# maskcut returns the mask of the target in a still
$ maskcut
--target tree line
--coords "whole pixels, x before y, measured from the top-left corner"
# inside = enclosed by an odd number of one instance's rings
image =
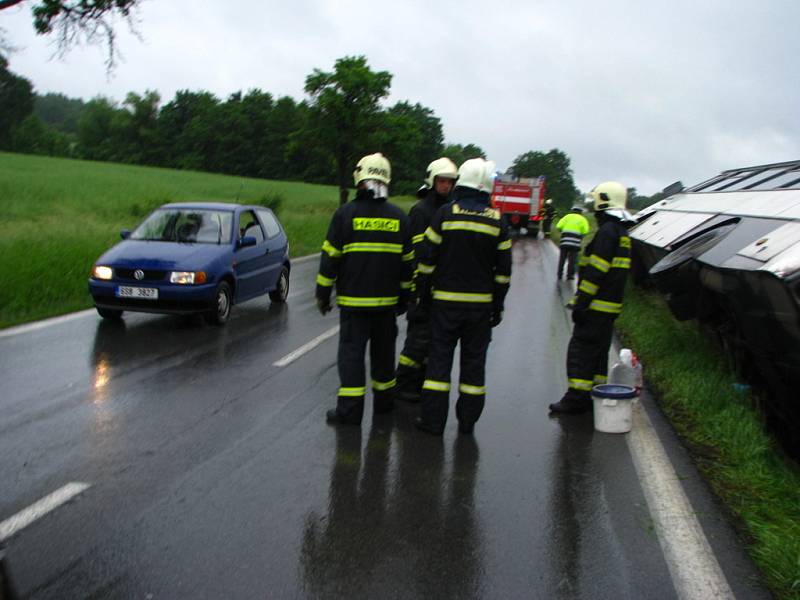
[[[163,104],[157,91],[129,92],[122,103],[100,96],[86,102],[59,94],[37,95],[30,81],[9,71],[7,58],[0,56],[0,150],[202,171],[280,180],[298,180],[350,187],[353,165],[361,155],[379,150],[390,158],[393,166],[393,188],[396,193],[408,193],[418,188],[428,163],[444,153],[457,162],[486,154],[475,144],[445,144],[442,123],[431,108],[404,100],[384,108],[379,104],[389,93],[391,74],[371,71],[364,57],[347,57],[338,60],[332,73],[316,70],[305,80],[309,98],[299,101],[287,96],[276,97],[259,89],[233,93],[224,100],[206,91],[179,90],[173,99]]]
[[[342,202],[346,199],[355,162],[364,154],[380,151],[390,158],[393,169],[393,194],[413,193],[420,185],[428,162],[440,156],[449,156],[457,165],[470,158],[487,157],[478,144],[445,144],[442,123],[431,108],[404,100],[386,108],[380,104],[389,94],[392,75],[385,71],[373,71],[363,56],[339,58],[330,72],[315,69],[305,80],[306,99],[298,101],[288,96],[277,97],[259,89],[237,91],[223,100],[206,91],[181,90],[165,105],[156,91],[129,92],[122,103],[100,96],[85,102],[58,94],[36,94],[30,81],[10,71],[7,59],[0,54],[0,150],[219,173],[277,180],[293,180],[338,185]],[[553,197],[560,213],[583,201],[581,192],[575,187],[569,155],[558,149],[525,152],[515,159],[508,173],[522,177],[545,176],[548,197]],[[655,200],[630,192],[631,208],[639,209]]]

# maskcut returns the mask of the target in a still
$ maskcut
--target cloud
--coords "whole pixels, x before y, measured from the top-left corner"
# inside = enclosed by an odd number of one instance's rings
[[[365,54],[373,68],[394,74],[390,103],[405,99],[431,107],[442,120],[448,142],[477,143],[503,168],[525,151],[561,148],[571,157],[577,185],[586,190],[602,179],[617,179],[649,195],[678,179],[693,184],[727,168],[800,158],[800,86],[795,57],[800,56],[800,37],[793,31],[800,18],[800,4],[793,0],[692,1],[684,0],[636,2],[632,0],[507,2],[445,1],[374,2],[299,0],[290,3],[236,2],[198,3],[188,0],[150,1],[139,5],[141,41],[120,27],[119,46],[125,58],[110,81],[105,76],[102,47],[77,48],[62,61],[47,61],[54,48],[32,33],[29,11],[12,9],[0,12],[0,23],[14,44],[25,49],[11,57],[12,70],[30,79],[39,93],[52,91],[86,99],[101,94],[121,100],[130,91],[157,90],[166,102],[180,89],[207,90],[221,98],[256,87],[272,93],[302,99],[304,79],[314,68],[331,69],[337,57]]]

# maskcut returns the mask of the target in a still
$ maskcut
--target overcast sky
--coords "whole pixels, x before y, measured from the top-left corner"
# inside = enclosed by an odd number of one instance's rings
[[[30,0],[0,13],[0,26],[17,50],[10,58],[10,70],[31,80],[37,93],[56,92],[85,99],[101,95],[121,101],[129,91],[157,90],[166,103],[181,89],[210,91],[222,99],[234,92],[254,88],[302,100],[304,79],[315,68],[331,70],[337,57],[365,54],[373,70],[386,70],[394,75],[388,104],[404,99],[430,107],[442,121],[447,142],[478,144],[503,170],[525,151],[558,148],[570,155],[577,186],[585,191],[600,181],[614,179],[649,195],[678,180],[690,185],[732,167],[800,159],[800,0],[533,0],[514,2],[405,0],[365,2],[346,0],[294,0],[290,2],[175,0],[142,0],[136,16],[141,40],[129,34],[125,23],[118,24],[118,48],[124,56],[110,79],[104,70],[105,50],[101,45],[74,49],[63,59],[54,58],[54,40],[33,35]]]

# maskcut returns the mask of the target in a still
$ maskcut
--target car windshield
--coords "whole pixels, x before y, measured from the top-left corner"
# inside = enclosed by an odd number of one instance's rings
[[[207,243],[212,244],[231,243],[232,219],[233,213],[228,211],[199,209],[162,208],[155,211],[131,234],[130,239],[149,241],[162,241],[186,243]]]

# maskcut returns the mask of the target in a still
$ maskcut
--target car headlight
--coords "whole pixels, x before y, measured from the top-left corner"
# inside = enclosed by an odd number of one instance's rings
[[[188,285],[205,283],[207,279],[206,273],[202,271],[194,272],[186,272],[174,271],[170,273],[170,282],[174,284],[179,284]]]
[[[92,277],[97,279],[104,280],[111,280],[113,277],[113,271],[111,267],[105,266],[95,265],[92,271]]]

